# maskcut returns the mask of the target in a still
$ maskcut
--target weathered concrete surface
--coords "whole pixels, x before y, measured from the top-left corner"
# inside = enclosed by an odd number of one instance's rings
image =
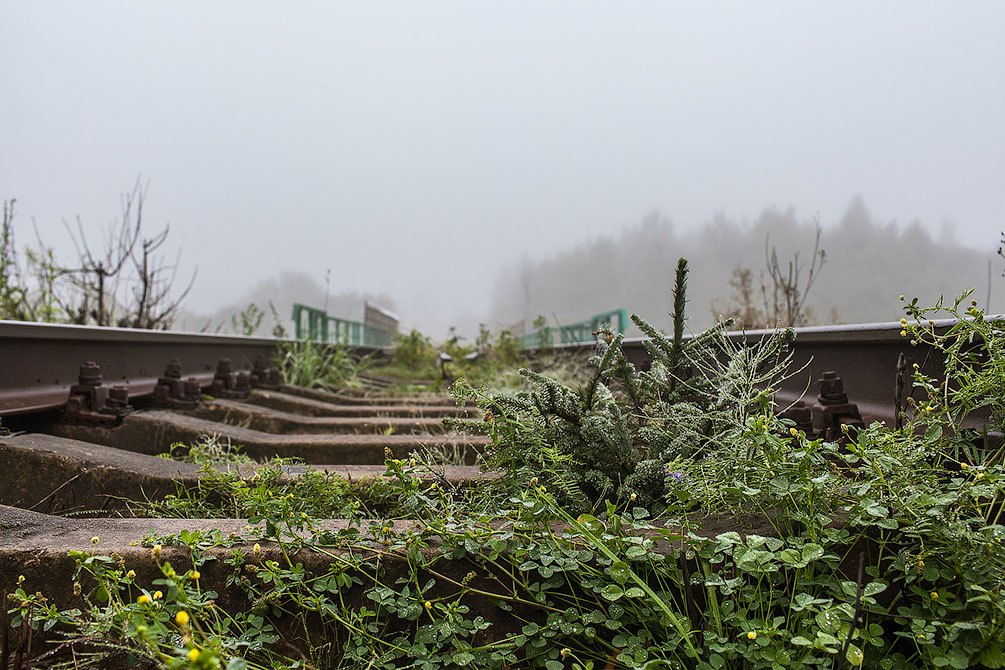
[[[217,532],[224,538],[233,533],[247,535],[250,528],[244,519],[197,520],[187,519],[68,519],[30,512],[0,505],[0,591],[13,592],[19,575],[25,576],[24,589],[29,592],[42,591],[59,607],[81,606],[81,598],[71,595],[75,560],[67,556],[71,549],[120,556],[126,569],[136,570],[136,585],[150,588],[153,579],[162,577],[149,549],[138,545],[145,535],[152,532],[161,537],[186,531]],[[247,599],[236,588],[225,586],[225,579],[232,569],[223,561],[232,554],[229,549],[209,549],[208,553],[218,558],[201,566],[200,587],[219,592],[218,603],[226,609],[248,607]],[[743,536],[750,534],[777,536],[777,531],[766,517],[741,514],[741,518],[707,518],[694,532],[707,538],[728,530],[736,530]],[[327,571],[332,558],[313,551],[304,550],[290,556],[295,563],[302,563],[309,573]],[[437,563],[437,571],[459,582],[472,568],[467,558],[460,560],[443,560]],[[164,546],[159,559],[169,561],[178,572],[192,568],[187,549]],[[385,556],[380,562],[388,571],[383,578],[384,583],[393,583],[397,577],[407,573],[407,564],[398,558]],[[386,541],[369,533],[371,522],[365,521],[360,525],[361,537],[353,543],[380,550]],[[375,522],[375,527],[388,526],[395,534],[423,528],[420,521]],[[325,520],[317,522],[318,529],[337,531],[349,526],[346,520]],[[283,560],[276,546],[262,542],[262,559]],[[489,607],[486,601],[485,615],[498,622],[513,615]],[[654,550],[669,553],[673,547],[668,541],[658,541]],[[258,562],[248,544],[240,544],[249,562]],[[437,552],[436,537],[427,537],[427,553]],[[350,603],[360,597],[356,588],[346,597]],[[568,528],[562,524],[554,524],[553,531],[560,532]]]
[[[127,501],[153,499],[176,491],[176,481],[187,487],[196,486],[200,475],[200,466],[45,434],[26,434],[0,439],[0,503],[50,513],[90,510],[120,513],[128,509]],[[326,472],[354,481],[381,477],[386,471],[385,465],[319,465],[315,466],[284,466],[283,470],[292,478],[310,469]],[[419,475],[423,480],[444,479],[450,484],[470,486],[485,478],[475,466],[446,466],[434,473]],[[251,475],[255,467],[218,465],[214,469],[219,472],[233,470],[244,476]]]
[[[71,593],[76,562],[67,552],[78,550],[121,557],[126,568],[136,570],[135,584],[153,590],[152,581],[162,576],[149,547],[140,546],[143,537],[150,532],[162,537],[184,531],[219,531],[222,536],[247,532],[247,521],[239,519],[192,520],[186,519],[71,519],[51,516],[0,505],[0,592],[11,593],[16,589],[19,574],[25,577],[23,587],[28,592],[40,591],[59,607],[80,606],[82,601]],[[232,553],[227,549],[215,549],[207,552],[219,558],[200,567],[202,588],[220,592],[219,604],[225,608],[245,609],[249,603],[238,589],[225,586],[225,579],[231,569],[223,561]],[[187,549],[164,546],[159,559],[171,563],[176,570],[183,572],[193,567]],[[310,551],[301,551],[293,557],[311,572],[327,570],[332,558]],[[347,520],[319,521],[320,529],[336,531],[348,527]],[[270,543],[262,543],[262,559],[281,559],[281,553]],[[465,562],[457,562],[458,580],[469,568]],[[415,527],[415,522],[395,522],[394,529]],[[250,542],[242,547],[252,563]],[[91,543],[94,536],[99,539],[98,544]],[[398,570],[407,569],[403,563]]]
[[[233,400],[214,399],[202,403],[194,409],[179,412],[191,416],[217,422],[240,426],[267,433],[296,434],[315,434],[324,433],[347,434],[431,434],[447,432],[440,418],[386,417],[359,417],[309,416]]]
[[[37,434],[0,438],[0,503],[52,513],[86,510],[118,510],[126,507],[123,498],[137,500],[162,496],[175,491],[174,480],[194,486],[198,478],[198,466],[53,436]]]
[[[444,394],[425,394],[417,396],[394,396],[378,395],[357,389],[344,389],[337,392],[331,392],[290,385],[284,385],[279,389],[284,393],[338,405],[441,405],[456,406],[456,400],[448,395]]]
[[[321,397],[330,398],[331,394],[324,394],[320,397],[314,395],[310,396],[299,394],[256,389],[243,402],[281,411],[310,416],[325,417],[408,417],[413,418],[472,417],[477,415],[477,410],[469,406],[459,408],[454,405],[438,404],[382,404],[374,403],[349,405],[335,403]],[[298,387],[284,387],[285,390],[291,390]],[[323,392],[311,391],[313,395]],[[298,391],[309,391],[307,388]]]
[[[375,465],[385,462],[385,448],[396,458],[405,458],[413,451],[423,447],[457,449],[464,451],[467,464],[474,464],[477,451],[488,445],[488,439],[480,436],[352,435],[276,435],[164,411],[145,411],[126,416],[121,425],[114,428],[63,423],[45,424],[44,431],[51,434],[150,455],[169,452],[172,443],[193,444],[203,436],[214,435],[242,447],[241,451],[257,461],[281,457],[297,457],[310,464],[338,463],[345,465]]]

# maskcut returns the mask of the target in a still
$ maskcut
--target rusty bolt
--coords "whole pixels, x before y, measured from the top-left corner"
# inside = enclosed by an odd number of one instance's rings
[[[833,371],[825,371],[819,381],[820,389],[818,397],[819,401],[823,404],[838,404],[847,402],[847,395],[844,390],[842,379]]]
[[[181,365],[179,359],[171,359],[168,361],[163,377],[170,379],[181,379]]]
[[[88,361],[80,366],[78,383],[82,386],[101,386],[103,381],[101,373],[100,366],[95,361]]]
[[[107,402],[110,405],[124,405],[128,404],[128,387],[124,385],[116,385],[111,388],[108,393]]]

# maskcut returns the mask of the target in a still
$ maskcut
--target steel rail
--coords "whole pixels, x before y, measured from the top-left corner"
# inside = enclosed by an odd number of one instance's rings
[[[169,360],[176,359],[180,362],[182,378],[196,377],[202,387],[211,384],[220,359],[230,359],[234,372],[251,370],[256,358],[263,356],[272,362],[281,343],[294,341],[246,336],[18,322],[0,320],[0,416],[39,412],[61,408],[65,405],[72,385],[77,383],[81,365],[89,361],[97,363],[106,384],[127,385],[129,398],[151,395]],[[380,350],[375,347],[352,347],[362,353]]]
[[[130,399],[151,394],[169,359],[179,359],[183,377],[195,377],[204,387],[212,381],[219,360],[229,358],[235,371],[249,370],[259,355],[272,360],[282,340],[244,336],[0,321],[0,416],[58,409],[64,405],[84,361],[98,362],[106,384],[127,384]],[[898,359],[903,355],[909,367],[916,362],[937,378],[942,372],[942,362],[926,345],[912,346],[909,338],[901,336],[901,322],[887,322],[796,328],[792,370],[799,370],[777,388],[779,403],[788,403],[806,395],[808,400],[816,397],[816,383],[826,371],[835,371],[842,379],[850,400],[869,419],[894,420]],[[629,359],[638,367],[645,370],[651,363],[643,338],[627,338],[622,345]],[[771,332],[763,329],[729,334],[734,343],[754,342]],[[584,355],[593,350],[595,343],[560,344],[548,350],[573,352]],[[934,322],[937,332],[945,332],[957,322],[949,319]],[[374,347],[353,347],[361,353],[381,350]]]
[[[899,322],[869,323],[795,328],[796,338],[793,348],[792,376],[780,384],[775,397],[781,407],[804,397],[808,403],[816,401],[818,382],[825,372],[836,372],[841,379],[851,402],[856,403],[866,421],[875,420],[893,422],[897,411],[895,402],[899,359],[903,354],[908,370],[906,394],[910,389],[910,369],[915,362],[929,375],[940,378],[944,371],[942,359],[929,347],[923,344],[911,345],[911,338],[900,335],[903,325]],[[647,369],[651,363],[651,358],[643,343],[647,338],[637,337],[624,339],[623,348],[627,357],[637,368]],[[756,341],[772,332],[768,329],[728,333],[734,344]],[[595,343],[557,345],[551,350],[584,353],[594,350]],[[933,321],[936,333],[944,333],[959,322],[952,318]],[[988,320],[1005,318],[1000,316],[986,316]]]

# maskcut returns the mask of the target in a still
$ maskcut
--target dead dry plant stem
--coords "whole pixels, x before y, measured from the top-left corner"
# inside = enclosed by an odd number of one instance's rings
[[[826,253],[819,248],[822,229],[817,220],[814,248],[805,284],[801,286],[800,276],[803,269],[797,250],[785,270],[778,258],[777,249],[770,245],[770,237],[766,237],[765,244],[766,270],[771,283],[771,296],[769,301],[768,292],[769,288],[762,278],[761,289],[767,315],[779,326],[803,326],[806,318],[806,301],[810,290],[826,260]]]

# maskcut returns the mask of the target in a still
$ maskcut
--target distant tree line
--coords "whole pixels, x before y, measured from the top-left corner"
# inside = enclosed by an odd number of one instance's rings
[[[679,231],[664,214],[656,212],[616,235],[600,237],[541,260],[523,259],[500,274],[493,290],[492,315],[503,325],[545,314],[551,324],[573,322],[593,314],[620,307],[642,315],[661,328],[669,327],[670,294],[675,260],[682,255],[690,260],[689,328],[701,329],[723,315],[740,318],[748,329],[777,324],[803,325],[896,320],[900,318],[899,294],[911,294],[926,302],[976,286],[980,297],[987,296],[989,265],[995,254],[994,237],[974,242],[986,250],[961,245],[947,229],[938,238],[918,221],[904,225],[878,222],[871,216],[861,198],[854,197],[841,218],[832,222],[798,217],[794,209],[767,208],[754,222],[735,221],[721,214],[700,226]]]

